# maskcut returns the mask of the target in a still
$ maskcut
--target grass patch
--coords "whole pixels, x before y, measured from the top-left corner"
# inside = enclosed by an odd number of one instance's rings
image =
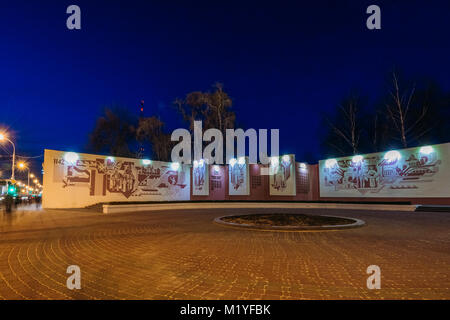
[[[340,225],[351,224],[356,221],[344,218],[299,214],[276,213],[274,214],[254,214],[224,217],[220,220],[226,222],[256,226],[312,226],[335,225]]]

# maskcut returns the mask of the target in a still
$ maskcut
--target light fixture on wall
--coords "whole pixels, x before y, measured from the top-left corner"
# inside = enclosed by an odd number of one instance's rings
[[[79,155],[77,153],[73,152],[68,152],[64,155],[64,159],[67,163],[71,164],[75,164],[78,161],[79,157]]]
[[[237,163],[237,160],[234,158],[233,158],[231,159],[230,159],[229,163],[232,167],[233,166]]]
[[[180,164],[178,162],[174,162],[172,163],[171,164],[171,169],[176,171],[180,168]]]
[[[325,162],[325,167],[328,168],[332,168],[336,166],[337,164],[337,160],[335,159],[327,159]]]
[[[245,157],[239,157],[238,162],[239,165],[244,165],[246,162]]]
[[[115,158],[111,156],[108,156],[106,159],[108,160],[106,161],[113,162],[115,161]]]
[[[270,162],[272,166],[277,166],[279,163],[279,158],[277,157],[271,157]]]
[[[150,165],[151,164],[151,160],[147,159],[143,159],[142,162],[144,165]]]
[[[290,162],[290,156],[288,155],[283,155],[282,160],[284,162]]]
[[[434,148],[431,146],[425,146],[421,147],[419,151],[420,153],[421,154],[425,155],[429,155],[434,152]]]
[[[355,155],[354,157],[353,155],[352,162],[356,164],[357,164],[362,162],[363,160],[363,156],[361,155]]]
[[[401,155],[398,151],[394,150],[390,150],[392,151],[388,151],[384,156],[384,159],[392,163],[393,162],[397,161],[401,159]]]
[[[307,169],[307,165],[304,163],[300,163],[299,165],[300,169],[306,170]]]

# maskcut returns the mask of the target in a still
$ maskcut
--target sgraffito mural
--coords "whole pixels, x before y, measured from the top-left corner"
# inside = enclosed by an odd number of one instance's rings
[[[229,195],[250,195],[249,176],[248,160],[246,157],[242,157],[238,160],[234,159],[230,163],[228,167],[229,175]]]
[[[121,158],[116,158],[84,154],[78,154],[79,158],[72,161],[65,159],[65,152],[45,150],[44,169],[44,190],[52,192],[44,192],[44,206],[56,208],[73,207],[81,207],[99,202],[122,201],[154,201],[189,200],[190,196],[189,168],[177,164],[155,161]]]
[[[269,170],[269,179],[270,195],[277,195],[296,196],[295,160],[295,155],[286,155],[281,157],[276,157],[271,158]]]
[[[192,176],[192,194],[194,195],[205,196],[209,195],[209,168],[207,163],[203,159],[198,161],[196,159],[193,163]]]
[[[320,197],[448,197],[450,193],[450,179],[448,161],[450,157],[450,144],[443,144],[418,148],[403,149],[396,151],[355,156],[347,158],[330,159],[319,162],[320,180]]]

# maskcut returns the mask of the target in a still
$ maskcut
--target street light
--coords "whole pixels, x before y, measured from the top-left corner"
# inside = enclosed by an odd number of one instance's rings
[[[11,180],[14,180],[15,178],[14,172],[15,168],[15,146],[13,142],[4,135],[5,134],[0,133],[0,142],[4,141],[5,140],[11,143],[13,147],[13,151],[12,166],[12,171]]]
[[[28,180],[27,185],[29,188],[30,180],[30,176],[33,177],[35,176],[31,173],[30,175],[29,167],[25,164],[27,163],[21,162],[18,165],[19,169],[23,170],[26,169],[27,171],[27,178]]]

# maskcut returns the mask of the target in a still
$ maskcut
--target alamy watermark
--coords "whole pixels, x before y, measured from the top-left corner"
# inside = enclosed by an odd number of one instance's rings
[[[203,132],[202,125],[202,121],[194,121],[193,140],[190,132],[186,129],[181,128],[174,130],[171,136],[171,141],[178,141],[172,150],[171,155],[172,162],[190,164],[194,160],[199,161],[203,159],[207,164],[223,164],[224,140],[222,132],[215,128],[211,128]],[[232,159],[246,157],[246,139],[248,139],[249,149],[248,155],[249,159],[249,163],[258,163],[258,155],[260,164],[269,164],[271,157],[279,157],[279,129],[270,129],[270,157],[268,155],[268,129],[261,129],[257,130],[250,128],[245,131],[242,129],[226,129],[225,145],[226,153],[225,161],[228,165]],[[203,149],[204,142],[210,142],[206,145]],[[192,145],[194,150],[192,151]]]
[[[81,289],[81,271],[79,266],[75,265],[69,265],[66,271],[67,274],[71,274],[67,279],[66,284],[67,288],[71,290],[77,289],[77,290]]]
[[[377,265],[371,265],[367,267],[366,273],[370,275],[367,279],[367,280],[366,284],[368,289],[381,289],[381,270],[379,266]]]

